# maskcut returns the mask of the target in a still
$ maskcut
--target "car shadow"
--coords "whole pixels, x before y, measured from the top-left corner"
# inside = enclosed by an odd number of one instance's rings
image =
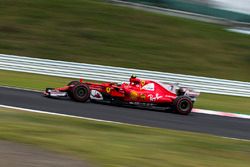
[[[124,108],[135,109],[148,111],[153,112],[167,113],[170,114],[181,115],[179,114],[174,112],[170,109],[167,109],[163,107],[158,107],[152,106],[154,107],[150,106],[151,107],[147,106],[142,106],[127,104],[115,104],[110,102],[106,102],[92,101],[88,100],[88,101],[84,103],[92,104],[90,103],[95,104],[109,106],[119,107]],[[45,97],[47,98],[55,100],[66,101],[70,101],[76,103],[80,103],[82,102],[78,102],[73,100],[69,97]]]

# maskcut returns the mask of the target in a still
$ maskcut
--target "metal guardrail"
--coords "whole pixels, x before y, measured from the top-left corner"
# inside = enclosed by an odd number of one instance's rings
[[[0,54],[0,69],[5,70],[9,70],[14,71],[48,75],[72,78],[83,78],[89,80],[103,81],[116,82],[122,82],[127,81],[131,74],[135,74],[141,78],[157,80],[161,82],[168,83],[178,83],[182,86],[189,87],[201,92],[217,94],[239,96],[246,97],[250,97],[250,82],[243,82],[230,80],[210,78],[206,77],[200,77],[188,75],[177,74],[135,69],[107,66],[97,65],[82,63],[69,62],[35,58],[25,57],[10,55]]]

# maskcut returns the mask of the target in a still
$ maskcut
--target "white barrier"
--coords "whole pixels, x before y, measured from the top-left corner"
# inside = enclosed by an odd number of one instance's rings
[[[161,82],[170,83],[174,83],[178,82],[182,86],[186,86],[194,89],[201,92],[217,94],[230,95],[246,97],[250,97],[250,82],[243,82],[230,80],[210,78],[206,77],[200,77],[188,75],[177,74],[135,69],[107,66],[97,65],[82,63],[78,63],[52,60],[35,58],[25,57],[10,55],[0,54],[0,69],[14,71],[48,75],[55,76],[74,78],[83,78],[89,80],[103,81],[120,82],[128,81],[128,79],[132,74],[136,74],[138,77],[143,78],[157,80]]]

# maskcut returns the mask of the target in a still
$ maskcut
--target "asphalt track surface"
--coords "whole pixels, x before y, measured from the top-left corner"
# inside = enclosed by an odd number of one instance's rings
[[[0,104],[31,109],[63,114],[85,117],[132,124],[155,127],[196,132],[211,134],[219,136],[235,138],[244,139],[250,140],[250,119],[232,118],[205,114],[191,113],[190,115],[186,116],[175,114],[168,112],[162,112],[151,110],[139,109],[107,105],[90,103],[91,102],[83,103],[75,102],[71,100],[67,99],[53,99],[44,97],[38,92],[29,91],[13,89],[0,87]]]

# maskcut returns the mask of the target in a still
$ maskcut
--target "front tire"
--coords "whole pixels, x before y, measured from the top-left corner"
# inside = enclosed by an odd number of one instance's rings
[[[78,81],[72,81],[68,83],[67,86],[75,86],[81,83]],[[69,91],[68,92],[68,96],[72,99],[73,99],[73,95],[71,90]]]
[[[90,95],[90,90],[88,86],[89,85],[83,84],[80,84],[76,85],[72,88],[70,92],[71,96],[72,99],[79,102],[85,102],[89,99]]]
[[[75,85],[73,86],[80,84],[80,82],[78,81],[72,81],[68,83],[67,86],[68,86]]]
[[[173,104],[173,110],[178,113],[183,115],[187,115],[191,112],[193,107],[193,103],[189,97],[185,96],[180,96],[176,98]]]

